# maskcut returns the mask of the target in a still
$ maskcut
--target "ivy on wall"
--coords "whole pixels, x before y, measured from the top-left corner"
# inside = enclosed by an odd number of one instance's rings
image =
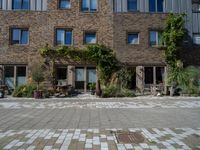
[[[72,60],[76,62],[80,62],[91,63],[96,64],[96,65],[98,72],[98,76],[102,83],[105,85],[109,83],[112,75],[117,69],[118,68],[117,65],[118,63],[115,57],[113,50],[103,45],[89,45],[87,48],[83,49],[79,49],[77,48],[64,46],[55,48],[50,48],[48,45],[44,48],[40,49],[40,52],[41,56],[45,57],[49,57],[51,59],[55,60],[56,58],[63,59],[67,61]]]

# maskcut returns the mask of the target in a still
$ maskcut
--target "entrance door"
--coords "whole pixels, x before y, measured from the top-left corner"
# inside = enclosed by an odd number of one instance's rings
[[[85,77],[84,73],[85,75],[84,70],[84,68],[82,67],[77,67],[75,70],[75,88],[80,90],[84,90]]]
[[[67,67],[57,67],[56,70],[56,78],[59,86],[60,85],[67,85]]]

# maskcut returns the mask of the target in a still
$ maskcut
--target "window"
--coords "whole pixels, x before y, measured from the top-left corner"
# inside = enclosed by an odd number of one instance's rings
[[[75,70],[75,88],[77,89],[81,89],[81,90],[85,89],[85,90],[89,89],[89,84],[92,83],[96,83],[96,68],[94,67],[76,67]]]
[[[192,8],[194,13],[195,12],[200,12],[200,3],[193,3]]]
[[[164,0],[149,0],[149,12],[163,12],[164,4]]]
[[[97,0],[82,0],[82,11],[85,12],[96,12],[97,10]]]
[[[75,88],[78,89],[84,89],[85,78],[84,73],[84,68],[82,67],[80,68],[76,68],[75,71]]]
[[[60,85],[67,85],[67,67],[63,66],[59,67],[57,67],[56,70],[56,74],[57,84]]]
[[[26,71],[26,69],[27,71],[26,66],[4,66],[4,79],[5,83],[10,89],[14,89],[16,85],[17,86],[22,85],[26,83],[26,73],[27,75]]]
[[[138,33],[128,33],[128,44],[139,44],[139,38]]]
[[[163,84],[164,82],[165,72],[164,67],[145,67],[145,84]]]
[[[20,9],[25,10],[29,10],[30,8],[30,0],[13,0],[12,3],[12,9],[17,10],[22,10]]]
[[[145,67],[145,84],[153,84],[154,83],[153,80],[154,80],[153,75],[153,67]]]
[[[137,0],[127,0],[127,9],[129,12],[133,11],[137,11]]]
[[[28,29],[24,29],[14,28],[16,29],[12,29],[11,33],[12,31],[12,37],[11,44],[18,44],[27,45],[29,40],[29,33]]]
[[[72,45],[72,30],[68,29],[57,29],[56,32],[56,45],[70,45],[68,46]]]
[[[70,0],[60,0],[59,3],[59,8],[62,9],[69,9],[71,7]]]
[[[162,32],[154,31],[150,31],[149,35],[150,33],[149,37],[150,35],[150,45],[153,46],[161,46],[162,44]]]
[[[2,9],[2,4],[3,0],[0,0],[0,9]]]
[[[197,45],[200,45],[200,33],[198,34],[193,34],[193,43]]]
[[[96,33],[94,32],[89,32],[87,33],[88,32],[85,33],[84,42],[86,44],[95,44],[97,42],[96,37]]]

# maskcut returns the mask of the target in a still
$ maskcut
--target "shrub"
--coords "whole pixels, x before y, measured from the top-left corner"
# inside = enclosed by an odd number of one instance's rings
[[[103,90],[102,97],[106,98],[113,97],[134,97],[136,96],[133,91],[129,90],[130,89],[122,88],[121,90],[120,86],[116,85],[111,85],[109,86],[104,88]]]
[[[17,86],[14,91],[12,95],[14,96],[12,97],[25,97],[29,98],[33,96],[33,93],[35,89],[36,91],[36,86],[34,85],[19,85],[21,86]]]

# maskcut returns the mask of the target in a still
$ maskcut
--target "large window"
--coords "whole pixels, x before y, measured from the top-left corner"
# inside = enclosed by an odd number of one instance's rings
[[[128,33],[128,42],[127,40],[128,44],[139,44],[139,37],[138,33]]]
[[[5,66],[4,69],[4,77],[5,83],[10,89],[14,89],[16,85],[17,86],[22,85],[26,83],[26,66]]]
[[[82,11],[85,12],[96,12],[97,10],[97,0],[82,0]]]
[[[165,70],[164,72],[164,67],[145,67],[145,84],[149,85],[150,84],[163,84],[164,82],[164,78],[165,76],[164,77]]]
[[[163,12],[164,10],[164,0],[149,0],[149,12]]]
[[[10,37],[12,37],[11,42],[11,44],[18,44],[27,45],[29,40],[29,33],[28,29],[13,28],[11,32],[12,32],[12,36]]]
[[[127,9],[129,12],[132,11],[137,11],[137,0],[127,0]]]
[[[197,45],[200,45],[200,33],[198,34],[193,34],[193,43]]]
[[[17,10],[29,10],[30,8],[30,0],[12,0],[12,9]]]
[[[86,89],[84,90],[89,89],[89,84],[92,83],[96,83],[96,68],[90,67],[76,67],[75,72],[75,88],[78,89],[83,89],[81,90]]]
[[[96,36],[96,32],[86,32],[84,36],[84,43],[87,44],[95,44],[97,41]]]
[[[150,31],[149,33],[150,45],[153,46],[161,46],[162,44],[162,32],[154,31]]]
[[[62,9],[69,9],[71,7],[70,0],[60,0],[59,3],[59,8]]]
[[[68,46],[72,45],[72,30],[70,29],[57,29],[56,32],[56,45],[68,45]]]

